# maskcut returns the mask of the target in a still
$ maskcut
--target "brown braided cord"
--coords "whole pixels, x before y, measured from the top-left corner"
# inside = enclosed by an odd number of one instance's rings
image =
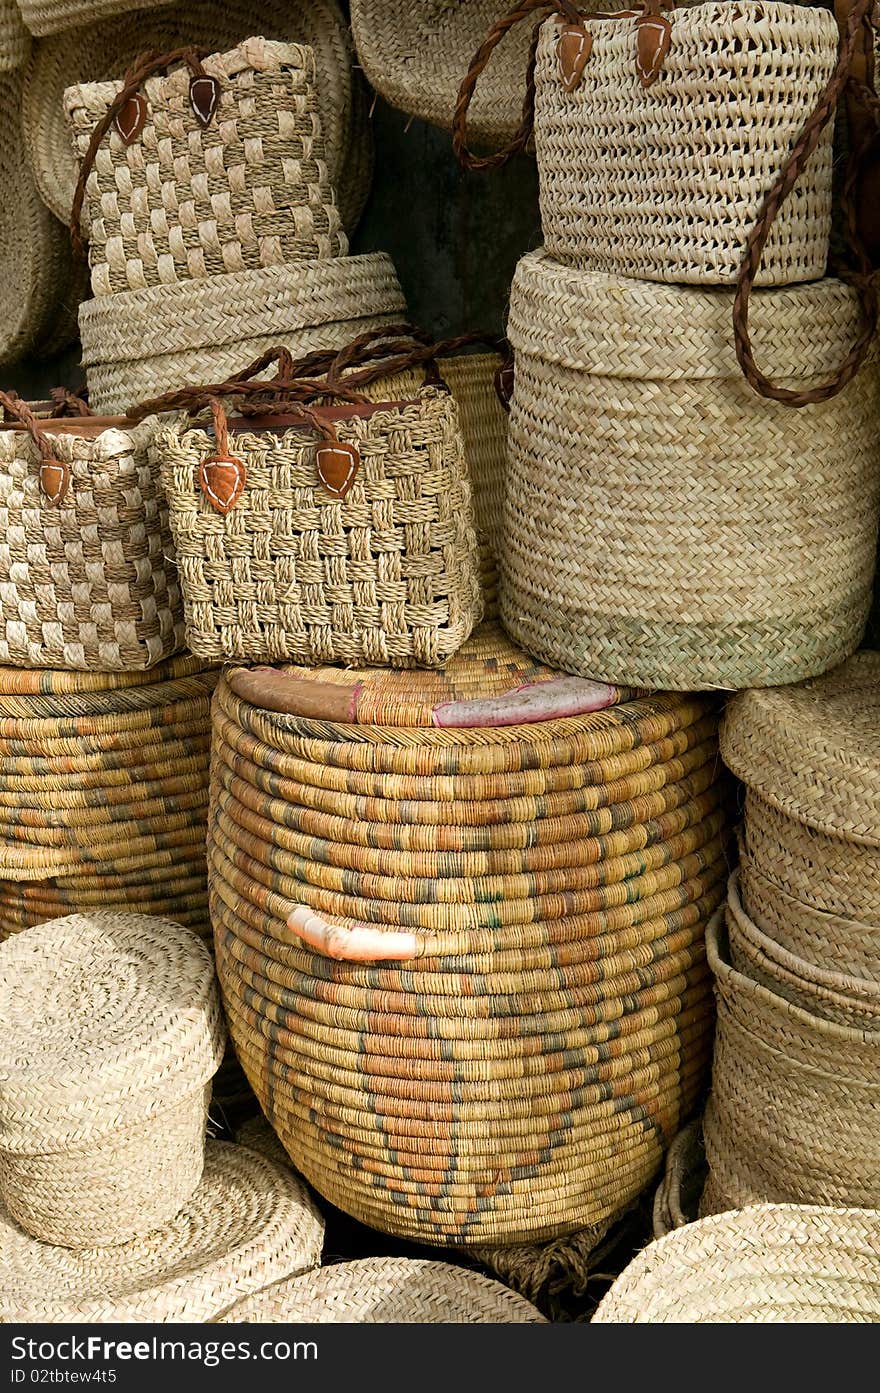
[[[859,337],[833,376],[821,386],[801,389],[784,388],[771,381],[758,367],[752,348],[748,323],[750,297],[768,238],[780,208],[798,182],[840,100],[848,86],[850,69],[862,27],[873,8],[874,0],[858,0],[850,12],[841,39],[836,69],[766,198],[759,218],[749,237],[733,303],[733,321],[736,355],[747,382],[760,395],[795,408],[826,401],[837,395],[859,373],[877,329],[880,306],[871,266],[857,230],[854,193],[859,164],[876,135],[873,132],[852,155],[843,198],[848,247],[856,266],[839,275],[857,290],[861,315]],[[871,93],[873,110],[877,111],[875,94]]]
[[[48,463],[55,463],[54,456],[50,442],[40,428],[39,421],[26,403],[18,396],[0,391],[0,405],[3,409],[5,415],[23,425],[35,443],[43,460]]]

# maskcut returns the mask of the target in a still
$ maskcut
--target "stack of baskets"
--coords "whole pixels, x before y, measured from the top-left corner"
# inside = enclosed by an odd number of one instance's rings
[[[764,1199],[880,1207],[878,1128],[880,1053],[880,785],[877,756],[880,745],[880,654],[866,650],[826,677],[796,687],[740,694],[728,707],[721,744],[726,761],[747,786],[741,869],[730,881],[725,929],[719,921],[710,932],[710,953],[718,994],[718,1028],[712,1091],[704,1124],[710,1174],[702,1205],[703,1213]]]
[[[537,1240],[612,1221],[651,1178],[678,1123],[689,1114],[704,1084],[712,1021],[702,937],[726,876],[724,786],[719,777],[713,703],[704,697],[643,697],[563,676],[532,662],[488,625],[439,673],[228,671],[215,696],[209,865],[218,970],[232,1039],[252,1086],[295,1164],[329,1200],[375,1228],[437,1244],[468,1246]]]

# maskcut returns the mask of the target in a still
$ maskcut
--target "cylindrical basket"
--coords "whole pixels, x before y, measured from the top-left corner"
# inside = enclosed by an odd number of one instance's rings
[[[25,64],[29,55],[31,44],[30,34],[23,23],[19,7],[15,0],[0,0],[0,74],[15,70]]]
[[[861,640],[870,606],[880,502],[876,417],[880,406],[880,374],[876,357],[841,396],[797,410],[758,398],[742,378],[733,352],[730,293],[625,280],[561,266],[541,250],[521,260],[513,283],[508,330],[517,358],[509,431],[501,601],[501,615],[510,635],[545,662],[608,681],[678,689],[763,687],[820,673],[847,657]],[[814,379],[846,355],[857,318],[856,295],[839,281],[828,279],[817,284],[755,293],[752,306],[753,332],[776,379]]]
[[[9,1215],[34,1238],[68,1247],[97,1248],[142,1236],[172,1218],[189,1199],[201,1179],[210,1081],[221,1059],[225,1040],[211,954],[190,930],[171,922],[142,915],[100,912],[47,922],[0,946],[0,1192]]]
[[[218,970],[235,1048],[266,1114],[296,1165],[326,1197],[365,1223],[407,1238],[460,1247],[541,1241],[591,1227],[626,1208],[656,1172],[667,1143],[703,1089],[711,1023],[702,931],[723,892],[726,818],[716,755],[714,705],[706,698],[665,696],[629,701],[625,692],[567,678],[533,663],[490,626],[480,630],[442,673],[232,671],[222,680],[215,701],[209,862]]]

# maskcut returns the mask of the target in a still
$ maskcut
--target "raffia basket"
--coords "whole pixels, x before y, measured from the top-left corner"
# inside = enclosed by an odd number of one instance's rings
[[[0,668],[0,938],[56,916],[114,907],[161,915],[205,933],[208,929],[205,853],[210,735],[209,703],[218,675],[187,655],[145,673],[108,675]]]
[[[681,1130],[672,1142],[666,1157],[663,1177],[654,1197],[652,1218],[654,1239],[659,1239],[674,1230],[689,1224],[697,1218],[700,1200],[706,1180],[706,1166],[702,1127],[702,1117],[697,1117]]]
[[[184,638],[183,605],[171,552],[167,507],[157,469],[148,456],[151,427],[120,428],[124,423],[98,417],[39,422],[22,403],[11,401],[6,415],[18,414],[24,424],[10,422],[0,429],[0,664],[107,672],[149,669],[182,649]],[[50,466],[46,484],[45,452],[62,467],[60,474]]]
[[[23,22],[16,0],[0,0],[0,75],[24,66],[30,53],[31,41],[30,35]]]
[[[218,970],[235,1048],[266,1114],[295,1164],[327,1198],[364,1222],[400,1236],[460,1247],[542,1241],[588,1228],[625,1209],[655,1173],[668,1140],[703,1088],[712,1021],[702,944],[704,926],[723,893],[725,826],[712,705],[704,698],[655,697],[607,707],[627,694],[566,678],[533,663],[490,626],[479,631],[442,673],[397,674],[335,669],[227,673],[215,697],[209,864]]]
[[[615,1282],[593,1318],[597,1323],[806,1323],[877,1322],[880,1318],[880,1214],[871,1210],[761,1204],[733,1214],[716,1215],[673,1232],[643,1250]]]
[[[513,283],[508,330],[517,358],[509,432],[501,596],[501,618],[513,637],[535,655],[568,670],[614,682],[679,689],[760,687],[796,681],[839,663],[858,646],[870,608],[880,502],[876,417],[880,406],[880,372],[875,358],[841,397],[796,411],[756,397],[740,375],[732,345],[730,293],[629,281],[560,266],[541,250],[521,260]],[[857,317],[854,294],[837,280],[754,294],[753,331],[778,379],[819,375],[846,353]]]
[[[374,1257],[337,1264],[279,1283],[239,1303],[222,1319],[227,1322],[253,1324],[320,1323],[473,1323],[543,1323],[543,1317],[528,1302],[499,1283],[444,1262],[392,1257]]]
[[[356,225],[369,191],[372,162],[372,138],[363,85],[352,71],[353,50],[347,21],[336,0],[195,0],[188,6],[133,10],[117,2],[113,18],[88,22],[84,15],[77,28],[44,39],[35,49],[25,82],[22,121],[25,144],[44,201],[60,220],[69,222],[78,167],[63,114],[63,90],[76,84],[118,79],[140,54],[189,45],[215,52],[232,47],[254,33],[312,48],[317,70],[316,100],[325,142],[329,178],[337,191],[340,212],[349,231]]]
[[[391,259],[378,253],[239,272],[200,281],[184,282],[90,300],[82,305],[79,317],[83,360],[92,408],[105,412],[125,412],[133,404],[181,387],[185,383],[220,382],[275,345],[284,344],[297,359],[317,349],[341,348],[362,331],[398,321],[405,313],[405,300]]]
[[[324,1225],[305,1187],[288,1168],[281,1168],[243,1147],[208,1141],[205,1150],[205,1167],[199,1186],[178,1214],[147,1236],[107,1248],[75,1251],[38,1242],[24,1233],[0,1207],[0,1323],[25,1321],[63,1323],[167,1323],[212,1321],[241,1299],[284,1277],[308,1271],[320,1263]]]
[[[880,1030],[837,1024],[805,1010],[732,968],[721,914],[708,926],[707,941],[709,962],[715,976],[718,1017],[711,1091],[703,1125],[710,1179],[701,1203],[701,1213],[763,1201],[814,1204],[856,1204],[880,1208],[880,1130],[877,1125],[880,1094]]]
[[[142,83],[143,122],[133,139],[127,140],[112,126],[99,145],[86,177],[84,219],[89,245],[92,291],[98,296],[345,254],[348,250],[327,171],[325,147],[317,109],[315,60],[309,48],[253,37],[227,52],[207,56],[198,68],[217,84],[208,122],[192,108],[191,64],[180,63],[163,75],[155,73]],[[85,160],[93,135],[125,82],[81,84],[65,90],[65,112],[80,159]]]
[[[880,978],[880,924],[872,925],[821,910],[786,892],[777,882],[766,877],[753,866],[748,856],[741,856],[739,872],[740,891],[744,908],[763,933],[772,939],[780,953],[785,952],[823,972],[831,974],[844,973],[862,982],[876,983]]]
[[[67,1247],[96,1248],[142,1236],[172,1217],[189,1199],[201,1179],[210,1081],[222,1057],[225,1038],[211,954],[192,931],[169,921],[143,915],[98,912],[47,922],[4,943],[0,949],[0,1188],[8,1214],[32,1236]]]

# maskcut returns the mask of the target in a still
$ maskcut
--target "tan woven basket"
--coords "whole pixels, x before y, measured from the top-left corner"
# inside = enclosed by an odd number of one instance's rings
[[[463,443],[456,404],[449,394],[426,387],[413,402],[358,408],[360,413],[338,421],[339,408],[326,408],[335,443],[314,443],[314,426],[293,421],[292,428],[258,431],[243,423],[230,445],[242,487],[236,502],[219,504],[201,467],[228,458],[228,449],[203,429],[170,424],[157,430],[153,445],[167,496],[185,609],[187,646],[202,657],[263,662],[284,659],[316,664],[329,661],[406,667],[443,665],[468,637],[481,612],[477,548]],[[321,472],[322,451],[346,455],[349,468],[340,492]]]
[[[880,1216],[876,1211],[762,1204],[733,1214],[716,1215],[669,1234],[640,1253],[612,1286],[593,1319],[599,1323],[758,1323],[877,1322],[880,1318]]]
[[[239,1300],[284,1277],[308,1271],[320,1262],[324,1225],[305,1187],[288,1168],[281,1169],[243,1147],[208,1141],[205,1151],[205,1167],[199,1186],[183,1209],[171,1220],[145,1237],[107,1248],[75,1251],[38,1242],[22,1232],[0,1206],[0,1322],[141,1323],[205,1322],[217,1318]]]
[[[239,1303],[222,1319],[227,1322],[251,1324],[322,1323],[542,1323],[544,1318],[528,1302],[499,1283],[448,1263],[406,1258],[373,1257],[337,1264],[279,1283]]]
[[[479,631],[442,673],[322,670],[227,674],[215,696],[210,861],[213,924],[224,1001],[236,1050],[266,1114],[295,1164],[327,1198],[364,1222],[407,1238],[467,1248],[542,1241],[599,1225],[628,1206],[656,1171],[667,1143],[703,1088],[711,1015],[703,953],[703,929],[723,891],[725,824],[711,705],[706,699],[663,696],[602,709],[628,694],[565,678],[531,662],[490,626]]]
[[[31,41],[30,35],[24,25],[16,0],[0,0],[0,74],[15,70],[25,64],[30,53]]]
[[[880,1143],[876,1122],[880,1090],[880,1031],[836,1024],[803,1010],[731,967],[722,914],[714,919],[707,933],[709,962],[716,979],[718,1017],[711,1093],[704,1120],[704,1135],[711,1182],[701,1201],[702,1214],[720,1206],[737,1207],[757,1201],[880,1206]]]
[[[114,16],[127,11],[129,7],[121,0],[16,0],[18,10],[29,31],[34,35],[41,37],[61,31],[66,31],[97,20]],[[169,0],[138,0],[139,9],[145,11],[167,4]]]
[[[667,1153],[663,1177],[655,1194],[652,1217],[654,1239],[660,1239],[670,1232],[691,1223],[697,1218],[700,1200],[706,1178],[706,1165],[702,1129],[702,1117],[697,1117],[681,1130],[674,1139]]]
[[[521,260],[513,284],[508,331],[517,355],[509,432],[501,601],[502,620],[514,638],[546,662],[604,680],[678,689],[761,687],[819,673],[850,655],[862,636],[870,604],[880,502],[875,419],[880,406],[880,373],[875,359],[841,397],[796,411],[755,396],[739,374],[731,342],[731,297],[727,292],[660,286],[572,270],[539,251]],[[831,279],[816,284],[754,294],[753,331],[778,379],[805,371],[810,380],[842,356],[853,337],[857,312],[853,292]]]
[[[20,414],[25,426],[0,428],[0,660],[3,664],[103,671],[146,670],[184,647],[183,606],[171,552],[168,512],[157,469],[148,459],[149,426],[120,429],[118,422],[96,418],[38,423],[25,406],[11,401],[6,415]]]
[[[185,282],[88,300],[79,312],[83,359],[92,407],[102,412],[124,412],[134,404],[191,383],[223,381],[249,361],[281,342],[298,358],[318,349],[339,349],[363,331],[398,321],[405,313],[405,302],[392,261],[378,253],[234,273],[201,281]]]
[[[0,1192],[10,1216],[35,1238],[69,1247],[92,1248],[123,1242],[148,1233],[172,1217],[189,1199],[201,1179],[210,1081],[222,1057],[225,1039],[211,955],[192,931],[166,920],[100,911],[45,923],[1,945],[0,952]]]
[[[317,108],[314,54],[305,47],[250,37],[231,51],[171,67],[165,76],[154,72],[139,84],[133,79],[71,87],[64,93],[65,111],[79,157],[87,160],[85,223],[95,296],[346,254],[347,248],[327,171],[325,147]],[[93,153],[89,147],[121,90],[136,92]],[[119,123],[133,102],[140,102],[137,130],[123,137]],[[197,109],[192,93],[213,80],[203,111]]]

